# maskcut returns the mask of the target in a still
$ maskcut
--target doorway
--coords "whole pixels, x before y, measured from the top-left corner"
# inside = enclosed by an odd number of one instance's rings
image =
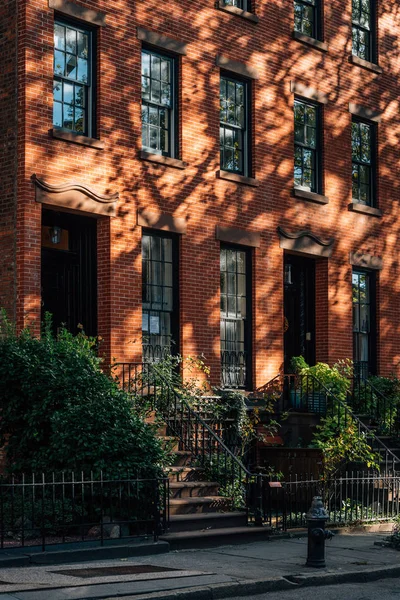
[[[78,333],[82,327],[87,335],[93,336],[97,335],[97,246],[96,240],[97,230],[95,219],[49,210],[43,210],[42,217],[42,263],[41,278],[42,300],[42,321],[46,312],[52,313],[54,332],[64,323],[69,332]]]
[[[290,371],[290,362],[293,356],[303,356],[309,365],[315,365],[315,260],[301,256],[293,255],[285,253],[284,262],[284,368],[286,373]]]

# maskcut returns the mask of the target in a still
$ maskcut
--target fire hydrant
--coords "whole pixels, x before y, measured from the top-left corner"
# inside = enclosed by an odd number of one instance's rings
[[[318,496],[315,496],[312,501],[311,507],[306,516],[308,521],[308,552],[306,566],[313,567],[322,568],[326,566],[325,561],[325,540],[331,540],[334,534],[329,530],[325,530],[325,524],[328,518],[328,515],[323,505],[322,498]]]

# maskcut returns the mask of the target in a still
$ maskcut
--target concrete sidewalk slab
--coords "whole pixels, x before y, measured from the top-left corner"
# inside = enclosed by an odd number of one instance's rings
[[[337,536],[327,544],[327,569],[314,569],[305,567],[307,548],[307,539],[282,539],[208,549],[177,551],[159,555],[134,557],[81,564],[85,570],[96,567],[104,568],[104,574],[108,567],[118,565],[154,566],[177,570],[137,575],[110,575],[82,580],[67,573],[76,570],[80,564],[31,566],[23,568],[3,568],[0,572],[0,580],[4,582],[0,588],[0,600],[61,600],[67,598],[73,600],[86,598],[90,600],[120,597],[139,599],[146,598],[212,599],[233,596],[250,596],[268,591],[295,588],[299,586],[328,585],[334,583],[364,581],[400,575],[400,554],[396,551],[374,543],[383,541],[386,536],[371,534],[347,535]]]

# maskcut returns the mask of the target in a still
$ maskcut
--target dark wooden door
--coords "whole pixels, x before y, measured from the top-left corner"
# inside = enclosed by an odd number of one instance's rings
[[[55,331],[63,322],[69,331],[75,333],[79,331],[78,325],[82,325],[85,332],[89,335],[97,335],[97,276],[96,237],[96,220],[63,213],[56,215],[51,211],[43,211],[43,226],[52,225],[55,218],[57,218],[57,224],[64,230],[68,231],[68,249],[60,249],[56,247],[42,247],[42,274],[41,278],[42,294],[42,320],[46,311],[50,312],[53,316],[53,320]]]
[[[285,257],[284,309],[285,322],[284,345],[284,353],[285,371],[288,372],[290,361],[293,356],[303,356],[308,364],[315,365],[315,260],[288,254]]]

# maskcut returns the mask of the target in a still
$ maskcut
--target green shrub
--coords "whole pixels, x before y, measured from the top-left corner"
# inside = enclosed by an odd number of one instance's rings
[[[0,445],[5,448],[7,470],[15,472],[84,471],[97,473],[101,470],[116,475],[133,471],[149,478],[158,474],[164,455],[160,442],[156,439],[153,429],[136,415],[128,395],[115,382],[100,370],[100,360],[95,352],[96,340],[85,336],[83,332],[75,337],[62,327],[56,339],[52,334],[51,319],[47,314],[41,338],[36,338],[28,329],[16,334],[11,324],[4,318],[0,338]]]

